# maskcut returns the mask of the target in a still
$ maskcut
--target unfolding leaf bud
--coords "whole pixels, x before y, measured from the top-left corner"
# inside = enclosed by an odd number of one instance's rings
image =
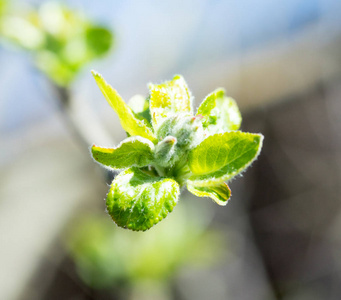
[[[173,162],[174,161],[175,147],[177,140],[174,136],[168,136],[158,143],[155,149],[155,159],[158,165],[165,167],[170,166]]]
[[[173,136],[177,138],[177,148],[186,151],[191,148],[192,148],[202,141],[203,137],[203,131],[201,121],[201,117],[196,116],[196,117],[186,114],[177,114],[166,119],[158,131],[157,136],[159,139],[163,136]]]

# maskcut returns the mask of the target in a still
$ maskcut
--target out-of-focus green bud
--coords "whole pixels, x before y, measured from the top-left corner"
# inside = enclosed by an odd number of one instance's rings
[[[84,65],[95,59],[100,58],[107,54],[113,45],[113,35],[109,29],[91,22],[81,14],[68,8],[64,5],[54,2],[45,2],[37,9],[26,10],[20,13],[4,15],[0,23],[0,34],[9,41],[23,49],[31,51],[37,67],[47,75],[52,81],[61,86],[67,86],[71,84]],[[1,1],[0,3],[0,16],[1,14]]]
[[[0,0],[0,19],[2,15],[5,14],[5,13],[7,9],[8,4],[7,2],[9,1],[5,0]]]

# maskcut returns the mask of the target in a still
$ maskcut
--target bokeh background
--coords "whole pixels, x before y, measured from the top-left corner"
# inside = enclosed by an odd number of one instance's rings
[[[62,2],[72,11],[77,11],[93,22],[106,26],[114,34],[113,47],[102,57],[91,57],[62,89],[40,70],[49,60],[37,63],[34,50],[24,50],[2,34],[0,49],[0,299],[169,299],[336,300],[341,298],[341,20],[341,2],[336,0],[236,1],[209,0],[123,1],[99,1],[72,0]],[[195,97],[197,106],[206,95],[217,87],[224,87],[229,95],[236,99],[243,116],[242,131],[262,132],[265,136],[264,147],[260,157],[246,173],[231,182],[233,195],[227,207],[218,207],[208,199],[193,199],[184,191],[177,208],[167,219],[146,233],[132,233],[116,227],[104,212],[104,200],[112,175],[105,174],[90,158],[88,147],[93,143],[112,147],[126,136],[117,118],[104,99],[91,76],[90,69],[99,70],[126,100],[137,94],[147,95],[147,83],[171,79],[174,74],[183,74]],[[37,8],[48,1],[6,1],[11,14]],[[22,33],[30,41],[26,25],[9,26],[13,33]],[[0,1],[0,20],[6,17],[5,1]],[[85,54],[77,47],[71,52],[76,59]]]

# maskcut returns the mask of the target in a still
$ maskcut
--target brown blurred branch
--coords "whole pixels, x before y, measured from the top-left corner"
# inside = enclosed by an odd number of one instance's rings
[[[85,100],[80,104],[75,101],[71,94],[71,90],[66,87],[62,87],[50,82],[51,89],[54,91],[58,103],[57,103],[65,122],[72,135],[80,146],[88,151],[95,141],[99,139],[109,146],[113,146],[115,144],[114,139],[110,137],[106,130],[99,121],[95,114],[93,114],[91,107],[89,107]],[[107,180],[110,182],[113,176],[107,169],[101,168]]]

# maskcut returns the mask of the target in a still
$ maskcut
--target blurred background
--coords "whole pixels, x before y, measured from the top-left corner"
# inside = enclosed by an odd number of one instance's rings
[[[215,0],[117,1],[70,0],[62,2],[0,0],[0,11],[0,299],[171,299],[334,300],[341,299],[341,20],[341,2],[336,0],[234,1]],[[242,131],[262,132],[266,138],[259,158],[247,172],[230,183],[233,195],[227,207],[218,207],[210,199],[193,198],[186,192],[182,193],[181,200],[169,218],[145,233],[130,232],[116,227],[105,212],[104,200],[113,174],[108,176],[90,157],[88,148],[93,143],[110,147],[118,144],[125,136],[116,116],[104,99],[91,76],[90,69],[98,70],[127,101],[136,94],[147,95],[147,83],[171,79],[174,74],[183,74],[195,98],[196,107],[207,94],[218,87],[225,87],[228,95],[236,99],[243,116]]]

